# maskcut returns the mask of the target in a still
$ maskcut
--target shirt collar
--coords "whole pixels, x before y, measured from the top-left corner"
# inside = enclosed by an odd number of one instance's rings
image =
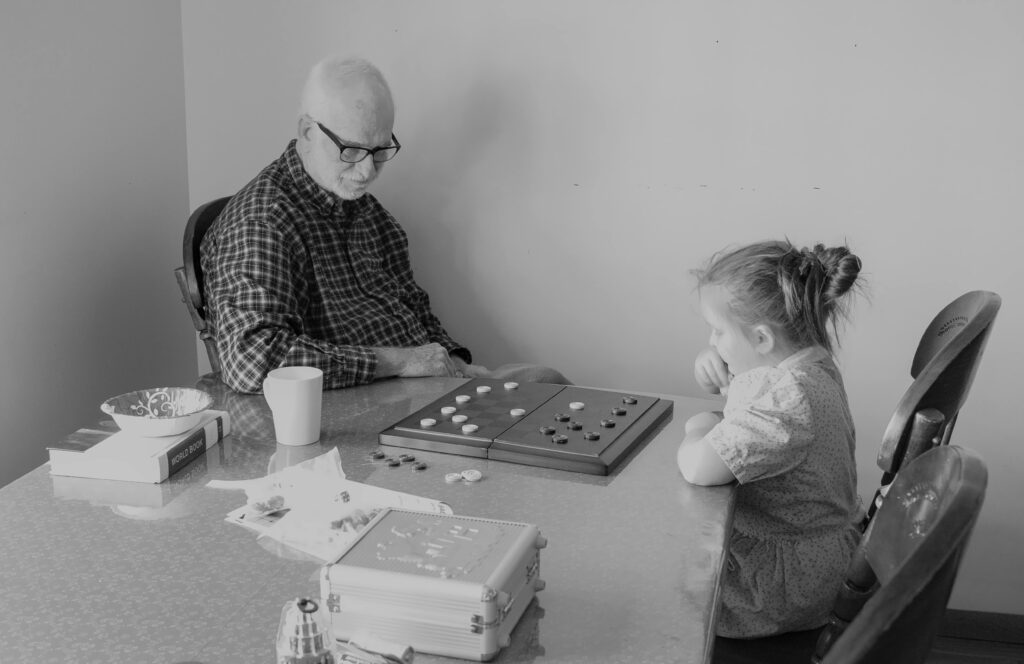
[[[808,347],[795,352],[778,364],[778,368],[788,369],[804,363],[812,363],[819,362],[830,357],[829,352],[822,347],[817,345]]]
[[[345,202],[316,183],[306,170],[297,151],[297,139],[292,139],[289,143],[285,153],[285,158],[287,169],[298,191],[305,201],[326,217],[331,217],[336,214],[341,216]]]

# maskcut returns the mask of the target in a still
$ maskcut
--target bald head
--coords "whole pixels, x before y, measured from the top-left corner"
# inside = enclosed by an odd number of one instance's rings
[[[380,71],[369,62],[361,59],[330,57],[316,64],[309,74],[302,95],[296,148],[307,172],[323,188],[334,193],[344,200],[359,198],[385,165],[368,157],[356,163],[349,163],[340,159],[340,145],[370,149],[392,145],[394,106],[390,90]]]
[[[378,122],[392,126],[394,119],[394,106],[389,86],[380,71],[370,62],[356,58],[344,58],[335,56],[327,58],[317,63],[311,70],[303,90],[301,102],[301,113],[323,123],[339,115],[345,115],[353,121],[364,121],[373,118]]]

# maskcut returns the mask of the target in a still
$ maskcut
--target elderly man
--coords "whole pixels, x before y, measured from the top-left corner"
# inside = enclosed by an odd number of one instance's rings
[[[414,281],[404,230],[367,189],[402,146],[393,132],[394,106],[389,87],[380,72],[367,61],[329,58],[313,67],[303,91],[297,138],[291,141],[283,154],[233,197],[202,242],[201,253],[209,322],[216,336],[224,383],[239,392],[260,392],[265,374],[278,366],[309,365],[324,370],[324,388],[348,387],[387,377],[450,376],[489,376],[541,382],[567,382],[558,371],[530,365],[507,365],[494,371],[473,364],[470,351],[450,337],[431,310],[428,296]]]

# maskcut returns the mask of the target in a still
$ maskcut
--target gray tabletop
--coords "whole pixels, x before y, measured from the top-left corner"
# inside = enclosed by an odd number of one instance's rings
[[[172,663],[273,662],[276,631],[284,603],[297,597],[319,597],[317,563],[257,542],[253,532],[224,521],[225,514],[245,503],[244,493],[206,488],[210,479],[249,479],[338,447],[348,478],[447,502],[459,514],[537,524],[550,543],[541,553],[541,577],[548,584],[522,618],[497,662],[705,662],[713,636],[718,588],[734,501],[733,487],[700,488],[686,484],[675,468],[675,454],[688,416],[716,405],[706,400],[675,397],[674,420],[611,476],[603,477],[416,450],[415,455],[430,467],[417,473],[405,465],[393,469],[371,459],[378,432],[464,382],[445,378],[393,380],[324,394],[322,442],[301,449],[276,446],[271,417],[262,396],[237,395],[207,377],[200,382],[232,416],[233,434],[162,485],[150,485],[55,477],[43,465],[0,490],[0,662],[163,662]],[[481,482],[447,484],[443,474],[473,468],[484,472]],[[416,662],[457,661],[417,653]]]

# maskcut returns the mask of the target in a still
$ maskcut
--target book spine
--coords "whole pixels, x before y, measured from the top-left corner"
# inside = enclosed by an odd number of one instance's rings
[[[218,416],[200,429],[195,431],[179,443],[167,451],[160,463],[161,469],[167,467],[167,473],[161,477],[160,481],[166,479],[198,457],[204,454],[207,449],[223,439],[225,429],[224,416]]]

